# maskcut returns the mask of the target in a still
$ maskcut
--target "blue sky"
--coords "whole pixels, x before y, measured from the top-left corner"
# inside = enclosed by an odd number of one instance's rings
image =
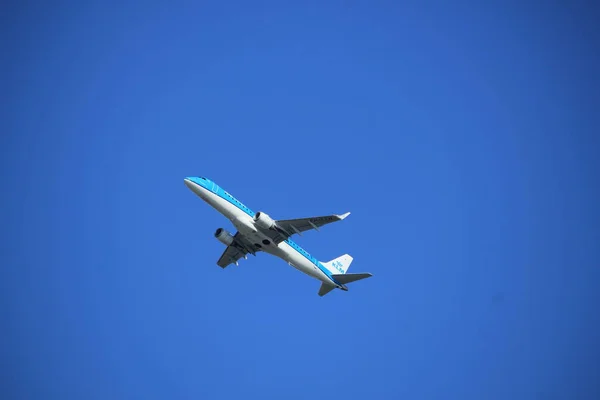
[[[500,3],[328,2],[226,2],[209,5],[202,2],[70,2],[5,4],[1,27],[3,56],[1,162],[3,178],[1,276],[2,345],[0,390],[3,398],[26,399],[315,399],[339,397],[346,399],[597,399],[599,394],[599,249],[600,238],[598,140],[599,115],[597,11],[575,4],[540,8],[520,2]],[[372,272],[374,277],[319,298],[319,283],[265,253],[224,270],[215,265],[224,247],[212,236],[217,227],[233,228],[183,185],[184,176],[207,175],[254,210],[282,219],[352,211],[350,218],[299,238],[298,243],[324,262],[348,252],[355,258],[349,272]]]

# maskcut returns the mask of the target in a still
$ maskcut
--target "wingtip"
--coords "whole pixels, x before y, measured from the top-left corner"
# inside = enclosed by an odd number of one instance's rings
[[[350,212],[347,212],[343,214],[338,216],[340,219],[341,220],[342,220],[349,216],[350,214]]]

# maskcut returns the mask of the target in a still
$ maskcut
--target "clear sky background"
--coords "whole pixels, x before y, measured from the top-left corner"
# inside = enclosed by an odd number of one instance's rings
[[[290,2],[72,2],[7,2],[2,5],[1,159],[2,195],[0,390],[3,399],[546,399],[598,399],[600,395],[600,283],[599,42],[597,9],[582,2],[537,5],[532,2],[362,2],[340,1]],[[234,227],[184,186],[183,178],[194,174],[209,177],[253,209],[280,219],[353,212],[346,220],[297,238],[297,242],[323,262],[348,252],[355,258],[349,272],[371,272],[375,276],[319,298],[319,282],[264,253],[223,270],[215,264],[224,248],[212,235],[218,227]]]

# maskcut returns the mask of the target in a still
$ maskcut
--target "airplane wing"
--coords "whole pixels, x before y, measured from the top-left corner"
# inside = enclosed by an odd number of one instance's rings
[[[261,251],[255,245],[250,242],[242,235],[238,231],[234,236],[234,242],[227,247],[217,262],[217,265],[224,268],[231,264],[238,264],[238,261],[242,258],[246,258],[248,253],[255,255],[256,252]]]
[[[284,220],[276,220],[276,226],[281,229],[288,238],[294,234],[300,234],[305,231],[313,229],[318,230],[318,228],[331,223],[343,220],[351,213],[349,212],[341,215],[333,215],[323,216],[304,218]]]

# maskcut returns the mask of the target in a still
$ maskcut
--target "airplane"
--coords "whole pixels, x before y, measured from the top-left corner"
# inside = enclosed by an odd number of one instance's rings
[[[328,262],[321,262],[289,238],[295,234],[302,235],[302,232],[313,229],[318,231],[322,226],[345,219],[350,213],[305,218],[281,220],[275,220],[262,211],[254,212],[214,182],[204,177],[186,177],[183,182],[190,190],[231,221],[238,231],[233,235],[224,228],[218,228],[213,235],[227,247],[216,264],[223,269],[232,264],[239,265],[238,261],[242,258],[247,259],[248,254],[255,255],[260,252],[268,253],[286,261],[289,265],[308,275],[322,282],[318,294],[322,297],[336,288],[348,292],[347,284],[356,281],[371,277],[372,273],[346,273],[353,259],[350,255],[346,254]]]

